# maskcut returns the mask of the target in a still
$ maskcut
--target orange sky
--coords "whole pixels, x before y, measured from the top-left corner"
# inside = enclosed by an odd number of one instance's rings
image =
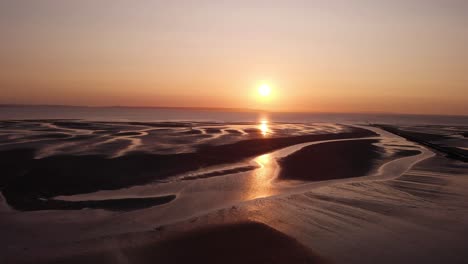
[[[387,112],[441,114],[468,114],[468,31],[466,27],[468,12],[468,1],[418,1],[259,1],[128,1],[120,0],[97,1],[21,0],[23,1],[0,1],[0,33],[2,40],[0,47],[0,103],[39,104],[161,106],[251,108],[278,111],[362,112]],[[273,93],[268,99],[260,99],[255,89],[264,82],[270,83]]]

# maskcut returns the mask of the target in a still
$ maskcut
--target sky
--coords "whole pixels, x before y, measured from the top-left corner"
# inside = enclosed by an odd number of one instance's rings
[[[377,112],[468,115],[468,1],[462,0],[435,1],[431,0],[382,1],[350,0],[227,1],[223,0],[152,1],[96,0],[65,1],[61,0],[0,0],[0,104],[47,104],[101,106],[148,106],[248,108],[275,111],[348,112]],[[256,88],[265,83],[271,87],[271,96],[261,97]]]

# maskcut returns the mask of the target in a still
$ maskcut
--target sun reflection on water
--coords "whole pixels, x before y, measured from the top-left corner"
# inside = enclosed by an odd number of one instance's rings
[[[256,158],[255,161],[259,164],[261,168],[265,168],[265,166],[267,166],[271,161],[271,155],[269,154],[266,154],[262,155]]]
[[[268,125],[268,120],[264,119],[263,119],[259,121],[261,122],[260,123],[258,127],[260,130],[262,135],[265,136],[266,136],[271,133],[271,132]]]
[[[246,194],[246,199],[253,199],[270,196],[272,193],[272,188],[271,183],[272,177],[274,172],[272,164],[274,160],[270,154],[265,154],[256,158],[255,161],[260,167],[252,172],[250,179],[247,184],[248,188]]]

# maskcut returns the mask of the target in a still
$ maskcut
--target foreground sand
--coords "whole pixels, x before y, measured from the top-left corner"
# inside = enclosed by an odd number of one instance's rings
[[[252,222],[242,222],[230,224],[218,225],[197,229],[168,237],[158,242],[151,242],[136,246],[121,248],[115,248],[82,256],[78,255],[48,263],[58,264],[73,263],[137,263],[141,264],[150,263],[165,263],[169,264],[184,263],[222,263],[226,264],[243,263],[257,264],[262,263],[280,263],[303,264],[326,263],[322,259],[315,255],[308,249],[293,239],[264,224]]]

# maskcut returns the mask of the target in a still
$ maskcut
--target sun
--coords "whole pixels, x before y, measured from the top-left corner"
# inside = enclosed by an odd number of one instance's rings
[[[267,84],[263,84],[258,87],[258,92],[262,97],[266,97],[270,95],[271,91],[271,89],[269,85]]]

